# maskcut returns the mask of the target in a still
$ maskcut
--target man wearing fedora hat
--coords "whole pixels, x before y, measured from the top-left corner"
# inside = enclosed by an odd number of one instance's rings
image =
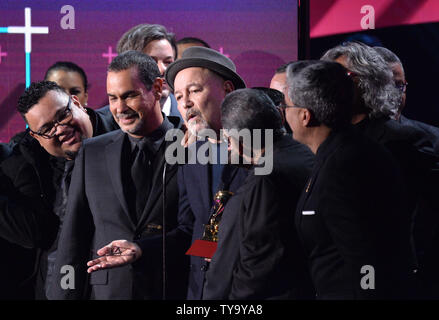
[[[217,138],[214,145],[219,145],[221,124],[221,103],[227,94],[237,89],[245,88],[245,81],[237,74],[235,65],[231,60],[215,50],[203,47],[192,47],[184,51],[182,58],[171,64],[168,68],[165,75],[166,81],[177,99],[179,111],[187,124],[188,129],[193,136],[202,136],[205,129],[210,129],[217,133]],[[209,220],[213,197],[219,188],[235,192],[246,178],[245,170],[217,163],[211,164],[194,163],[180,166],[178,172],[179,200],[178,227],[166,234],[166,248],[168,256],[177,255],[187,251],[191,244],[202,237],[204,229]],[[160,259],[161,250],[159,250],[162,239],[140,239],[135,244],[124,240],[114,241],[99,251],[101,257],[88,263],[90,272],[104,268],[119,266],[134,262],[138,265],[147,265],[154,262],[152,253],[155,249],[157,259]],[[209,264],[204,258],[191,256],[187,299],[201,299],[205,276]],[[128,249],[131,255],[118,256],[108,255],[116,247],[123,252]],[[206,143],[213,143],[208,141],[197,141],[195,147],[197,148]],[[142,252],[148,252],[148,258],[142,258]]]

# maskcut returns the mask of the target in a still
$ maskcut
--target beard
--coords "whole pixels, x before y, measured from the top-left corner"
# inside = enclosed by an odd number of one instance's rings
[[[68,150],[64,152],[66,156],[66,158],[71,160],[75,159],[77,155],[79,150],[77,151],[72,151]]]
[[[127,128],[119,123],[119,120],[125,118],[137,118],[138,121],[140,118],[137,112],[131,110],[127,110],[129,111],[123,113],[119,113],[116,115],[117,121],[122,131],[132,134],[136,134],[141,131],[143,127],[143,122],[139,121],[132,123],[133,127],[129,128]]]
[[[204,119],[199,111],[194,109],[191,109],[187,112],[186,117],[186,121],[189,132],[193,135],[199,137],[203,137],[203,132],[207,129],[211,129],[209,125],[205,119]],[[197,117],[197,119],[191,118],[192,117]]]

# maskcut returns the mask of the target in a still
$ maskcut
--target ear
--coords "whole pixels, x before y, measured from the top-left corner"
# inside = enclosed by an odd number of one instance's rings
[[[300,109],[300,119],[304,127],[311,127],[314,121],[314,118],[312,113],[307,109]]]
[[[226,94],[230,93],[230,92],[234,91],[235,88],[232,82],[233,81],[228,80],[226,81],[225,81],[223,85],[223,89],[225,90]]]
[[[30,131],[29,132],[30,136],[36,140],[37,140],[40,145],[41,145],[40,139],[42,138]]]
[[[156,100],[160,100],[162,93],[163,83],[163,79],[158,77],[154,80],[154,81],[152,85],[152,89]]]
[[[77,96],[73,95],[72,94],[71,99],[73,104],[83,111],[87,113],[86,109],[81,105]]]

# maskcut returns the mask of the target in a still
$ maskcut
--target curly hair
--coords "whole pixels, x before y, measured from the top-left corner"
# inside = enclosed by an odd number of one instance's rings
[[[17,106],[17,110],[26,122],[27,122],[25,115],[34,105],[38,103],[40,99],[44,97],[49,91],[56,91],[62,94],[67,95],[63,89],[53,81],[41,81],[39,82],[33,82],[24,92],[19,98]]]
[[[354,73],[358,80],[357,86],[360,90],[365,107],[369,109],[369,118],[375,118],[384,116],[393,117],[396,113],[401,101],[401,96],[394,84],[393,75],[392,71],[381,55],[374,49],[364,44],[357,42],[347,42],[330,49],[322,56],[321,60],[334,61],[340,57],[344,57],[346,60],[347,68],[350,72]]]

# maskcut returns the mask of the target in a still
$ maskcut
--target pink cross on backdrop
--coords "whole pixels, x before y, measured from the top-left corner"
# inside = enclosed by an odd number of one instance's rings
[[[112,46],[108,46],[108,52],[106,53],[102,53],[102,57],[107,58],[108,58],[108,64],[110,64],[113,58],[117,56],[117,53],[113,53],[112,48]]]
[[[220,47],[219,50],[219,52],[229,58],[230,58],[230,55],[225,53],[224,53],[223,49],[224,51],[223,47]]]
[[[2,48],[0,44],[0,65],[2,61],[2,57],[6,57],[7,56],[7,52],[2,52]]]

